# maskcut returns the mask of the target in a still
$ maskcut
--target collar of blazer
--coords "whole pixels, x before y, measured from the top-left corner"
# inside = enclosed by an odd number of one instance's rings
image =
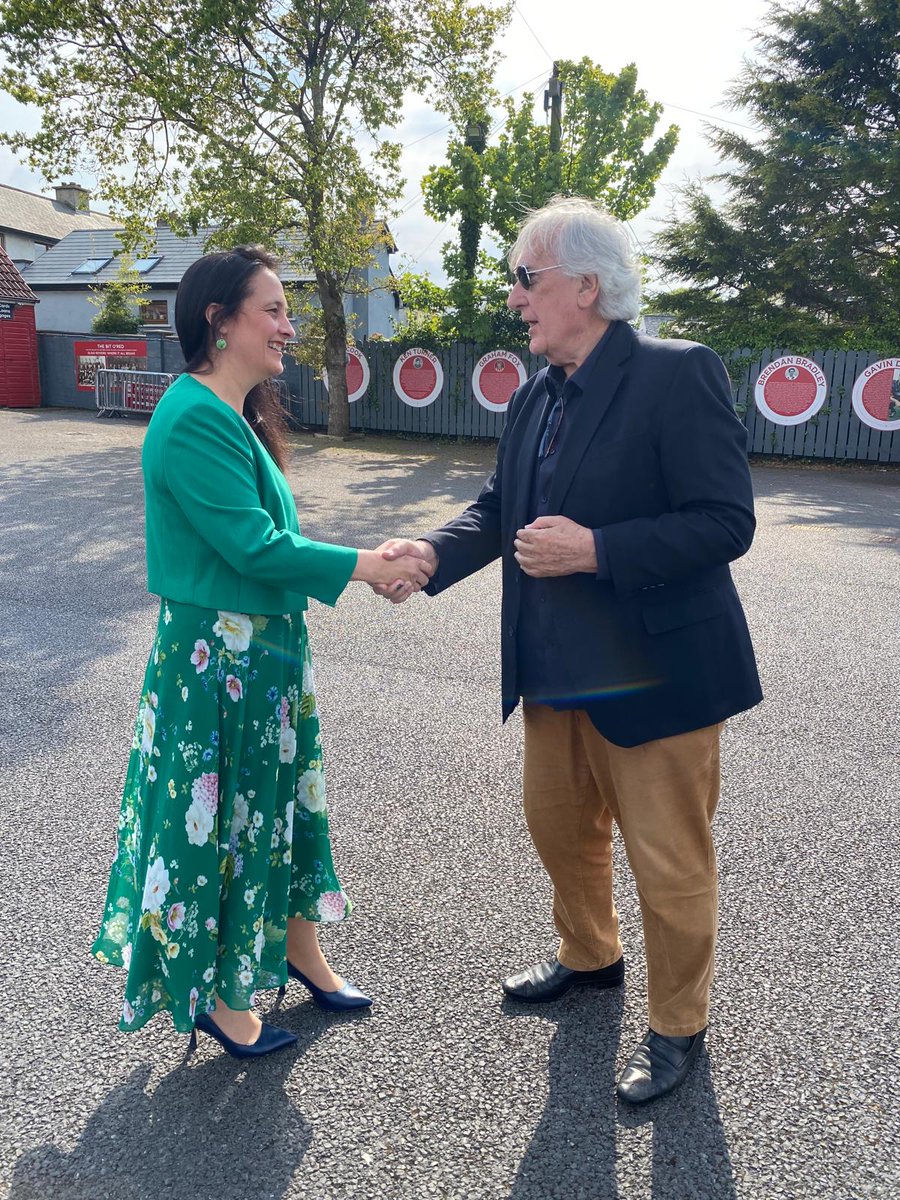
[[[552,514],[561,512],[563,503],[579,467],[612,403],[624,376],[626,364],[632,353],[635,342],[635,334],[628,322],[618,321],[585,382],[582,396],[564,419],[570,422],[554,471],[547,506]],[[528,434],[534,436],[534,445],[526,444],[525,451],[533,449],[530,460],[536,456],[542,421]]]

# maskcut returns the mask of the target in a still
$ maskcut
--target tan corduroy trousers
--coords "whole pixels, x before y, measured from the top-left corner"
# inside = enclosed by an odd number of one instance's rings
[[[640,897],[647,964],[649,1025],[657,1033],[669,1036],[691,1035],[707,1026],[717,924],[717,880],[715,855],[710,828],[719,796],[719,725],[624,749],[604,739],[583,710],[556,711],[541,704],[524,704],[525,743],[524,794],[526,820],[536,848],[554,886],[554,920],[561,939],[559,961],[575,970],[590,970],[611,964],[622,954],[612,890],[612,824],[618,824]]]

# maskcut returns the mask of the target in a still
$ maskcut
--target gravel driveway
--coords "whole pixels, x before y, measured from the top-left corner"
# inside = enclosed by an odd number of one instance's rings
[[[338,872],[358,907],[348,926],[324,931],[333,964],[377,997],[370,1015],[336,1019],[319,1011],[293,984],[277,1018],[300,1036],[296,1050],[244,1067],[206,1039],[186,1066],[186,1041],[161,1017],[131,1036],[116,1032],[121,978],[87,956],[103,901],[134,710],[156,613],[144,584],[139,450],[144,426],[65,411],[0,412],[0,858],[5,1067],[0,1078],[0,1194],[19,1200],[390,1200],[645,1200],[896,1200],[900,1194],[898,882],[900,878],[900,558],[900,473],[895,469],[754,465],[760,532],[736,571],[760,659],[766,703],[731,722],[725,734],[723,798],[716,826],[721,868],[721,940],[708,1051],[680,1093],[641,1112],[615,1104],[614,1077],[645,1030],[644,979],[638,900],[626,869],[617,890],[628,968],[625,994],[576,992],[538,1011],[501,1003],[498,978],[554,952],[549,887],[532,852],[520,809],[521,721],[499,725],[499,571],[495,565],[435,600],[418,597],[395,609],[354,586],[334,609],[310,609]],[[367,546],[393,533],[426,531],[476,494],[494,456],[490,445],[367,439],[342,445],[308,435],[295,438],[291,478],[307,534]]]

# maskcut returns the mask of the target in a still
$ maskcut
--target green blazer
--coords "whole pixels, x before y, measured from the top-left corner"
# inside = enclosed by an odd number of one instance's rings
[[[287,481],[248,423],[206,386],[184,373],[165,392],[151,418],[141,456],[145,484],[148,590],[168,599],[207,608],[251,614],[275,615],[306,610],[309,595],[332,606],[348,583],[357,561],[356,549],[312,541],[301,535],[295,503]]]

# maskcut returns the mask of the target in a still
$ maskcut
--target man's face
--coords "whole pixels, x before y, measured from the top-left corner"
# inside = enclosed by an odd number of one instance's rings
[[[568,360],[573,337],[584,322],[585,314],[578,302],[581,279],[566,275],[558,266],[558,259],[551,250],[533,250],[513,266],[523,265],[535,273],[527,290],[518,280],[511,289],[507,303],[529,327],[530,349],[534,354],[545,356],[552,363],[564,366]]]

